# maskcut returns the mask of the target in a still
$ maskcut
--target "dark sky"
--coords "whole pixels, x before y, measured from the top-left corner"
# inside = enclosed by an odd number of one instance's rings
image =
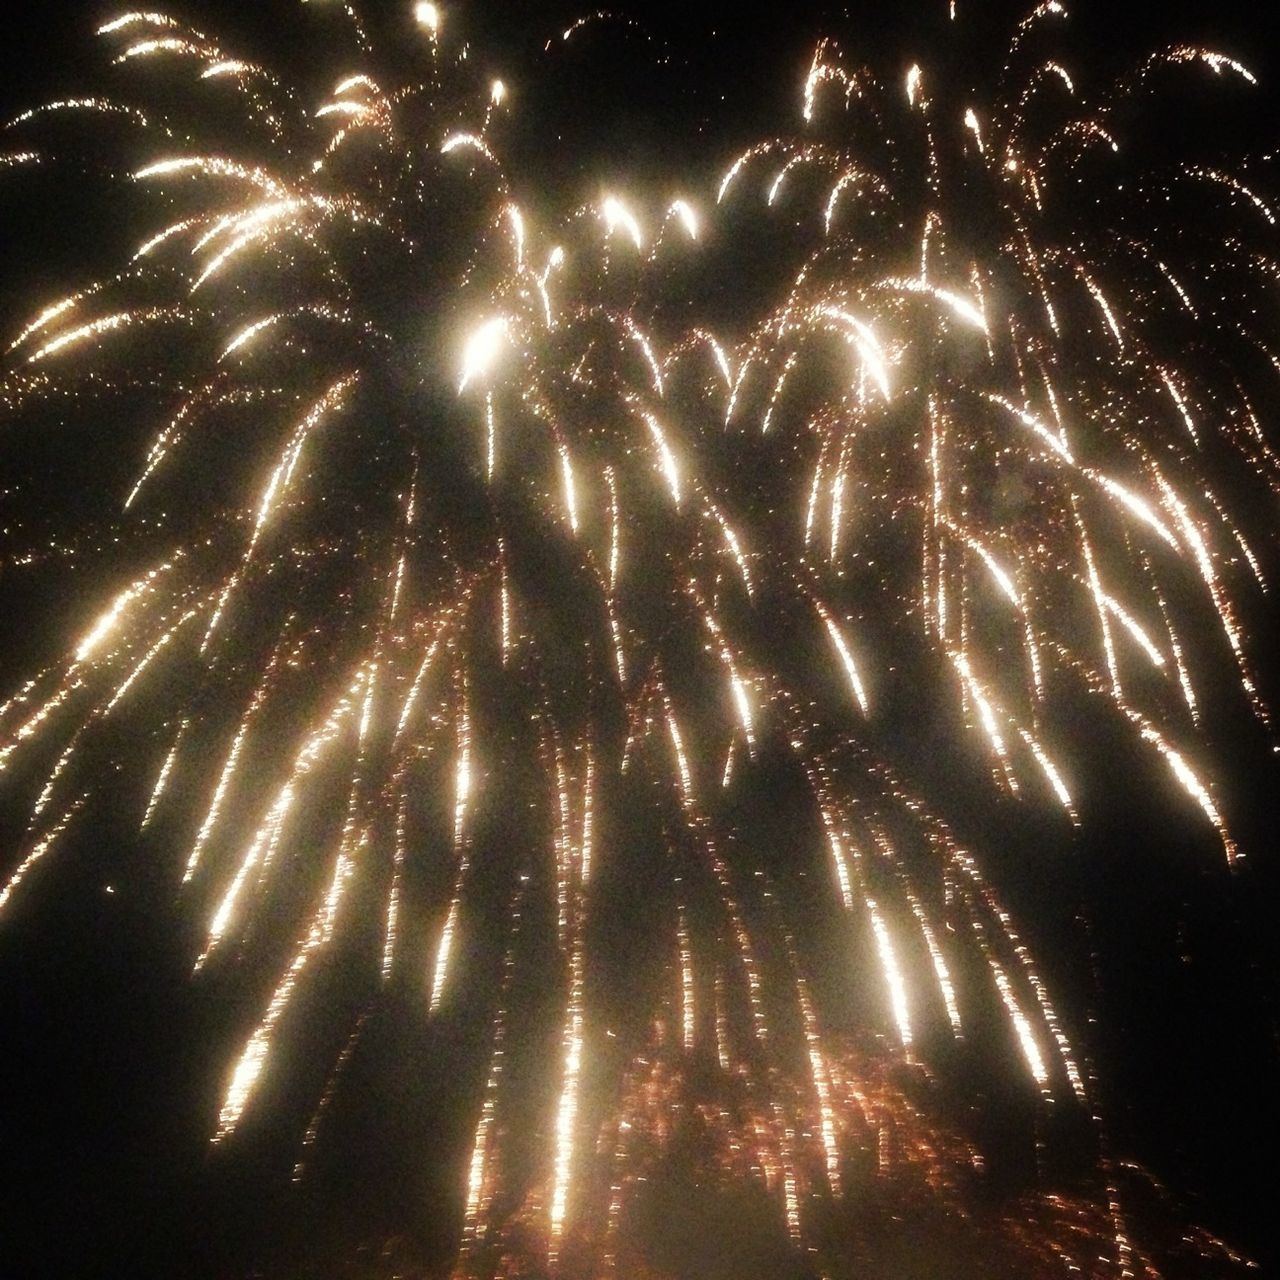
[[[372,1158],[369,1148],[395,1145],[403,1123],[421,1138],[433,1119],[415,1091],[415,1070],[430,1071],[432,1038],[375,1026],[372,1039],[402,1059],[369,1068],[367,1130],[347,1116],[351,1171],[332,1160],[326,1192],[297,1209],[272,1144],[289,1145],[285,1125],[263,1124],[236,1168],[209,1158],[206,1122],[223,1063],[209,1060],[206,1044],[225,1041],[234,1016],[187,980],[188,938],[156,908],[166,892],[126,849],[124,828],[102,830],[99,844],[142,888],[110,914],[82,893],[33,902],[0,922],[0,1275],[241,1275],[261,1255],[270,1274],[286,1274],[290,1257],[308,1257],[308,1233],[341,1251],[366,1240],[361,1217],[425,1234],[407,1157]],[[1106,975],[1100,996],[1071,966],[1079,951],[1074,910],[1043,906],[1043,887],[1016,854],[1040,839],[1027,822],[1005,831],[1018,845],[1003,868],[1012,900],[1047,954],[1045,968],[1099,1015],[1096,1063],[1115,1141],[1189,1197],[1191,1213],[1269,1260],[1278,1257],[1271,1185],[1279,1135],[1274,1027],[1276,864],[1274,769],[1244,726],[1232,757],[1231,803],[1254,864],[1247,876],[1226,877],[1206,842],[1160,815],[1139,774],[1107,780],[1073,855]],[[610,5],[640,25],[603,22],[546,59],[541,46],[581,11],[570,4],[458,4],[449,10],[520,100],[512,147],[556,194],[578,202],[606,181],[641,185],[680,172],[700,191],[740,146],[794,123],[802,75],[815,39],[825,33],[888,74],[943,46],[954,83],[997,73],[996,38],[1022,8],[959,0],[984,16],[967,22],[968,43],[949,41],[941,0],[894,5],[780,5],[766,15],[735,6],[692,4],[668,18],[637,2]],[[1264,82],[1251,100],[1230,89],[1198,117],[1168,120],[1165,144],[1247,154],[1280,144],[1280,61],[1265,6],[1240,0],[1136,6],[1078,0],[1065,44],[1072,69],[1118,70],[1167,39],[1212,44],[1249,62]],[[22,201],[19,175],[0,175],[0,323],[8,333],[51,279],[64,280],[118,232],[81,222],[74,205],[54,210]],[[0,116],[79,88],[96,67],[91,31],[100,7],[48,3],[7,12],[0,42]],[[307,46],[285,34],[301,21],[283,0],[251,6],[222,2],[181,7],[206,32],[240,37],[255,55],[305,79]],[[0,582],[4,620],[1,698],[45,644]],[[95,850],[82,849],[68,875],[90,877]],[[333,1056],[332,1036],[316,1031],[315,1056]],[[364,992],[338,987],[338,997],[358,1011]],[[1280,692],[1280,664],[1266,673],[1272,693]]]

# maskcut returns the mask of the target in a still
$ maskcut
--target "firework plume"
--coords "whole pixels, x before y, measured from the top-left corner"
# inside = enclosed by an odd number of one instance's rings
[[[377,1010],[430,1027],[463,1098],[434,1163],[459,1175],[433,1212],[455,1224],[455,1275],[677,1275],[650,1242],[680,1187],[761,1222],[757,1252],[790,1274],[880,1274],[902,1215],[941,1224],[959,1266],[1005,1275],[1155,1276],[1180,1266],[1227,1274],[1244,1262],[1210,1235],[1161,1228],[1162,1191],[1112,1152],[1087,1060],[995,882],[901,750],[913,714],[950,717],[959,773],[1068,832],[1081,821],[1071,723],[1087,707],[1168,768],[1173,809],[1207,825],[1232,868],[1244,859],[1207,760],[1224,697],[1272,727],[1248,625],[1265,595],[1270,533],[1246,518],[1280,488],[1280,472],[1254,406],[1277,361],[1237,304],[1275,285],[1272,206],[1234,171],[1180,166],[1145,185],[1114,156],[1133,112],[1176,76],[1252,77],[1216,53],[1175,47],[1099,95],[1042,50],[1064,10],[1050,0],[1018,26],[993,92],[960,99],[924,65],[883,81],[821,43],[802,86],[797,133],[758,142],[711,183],[657,201],[605,193],[554,215],[504,159],[504,126],[520,101],[430,3],[367,18],[347,4],[317,16],[342,60],[295,83],[174,17],[135,11],[100,26],[109,90],[24,112],[3,131],[0,166],[32,176],[66,163],[128,211],[101,248],[111,265],[12,331],[0,391],[9,437],[31,443],[4,564],[62,640],[36,653],[0,708],[0,782],[24,813],[0,883],[0,922],[58,884],[58,855],[127,820],[130,845],[162,869],[177,931],[191,935],[190,982],[232,1010],[208,1141],[229,1162],[273,1107],[291,1115],[295,1181],[304,1183]],[[1068,1178],[983,1209],[984,1154],[938,1116],[977,1065],[1009,1083]],[[726,325],[708,288],[737,243],[767,245],[756,310]],[[366,993],[319,1064],[297,1062],[339,973]],[[1185,234],[1163,211],[1189,201],[1214,205],[1215,235]]]

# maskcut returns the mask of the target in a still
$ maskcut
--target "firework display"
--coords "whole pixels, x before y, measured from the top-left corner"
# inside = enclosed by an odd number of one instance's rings
[[[7,334],[0,403],[16,458],[3,572],[39,624],[29,665],[0,691],[0,786],[23,816],[0,867],[0,926],[58,883],[60,856],[109,829],[161,870],[178,934],[192,937],[189,984],[227,1008],[209,1158],[233,1164],[273,1107],[289,1115],[293,1182],[304,1186],[378,1009],[436,1028],[461,1094],[435,1165],[458,1172],[432,1212],[457,1226],[446,1275],[686,1275],[658,1246],[658,1218],[742,1213],[760,1224],[743,1236],[741,1274],[900,1275],[902,1219],[933,1223],[961,1275],[1229,1275],[1249,1265],[1230,1246],[1183,1221],[1156,1181],[1114,1151],[1082,1032],[1065,1016],[981,846],[960,835],[907,722],[935,718],[956,778],[1073,838],[1087,762],[1068,748],[1093,717],[1161,767],[1176,820],[1202,825],[1233,870],[1252,853],[1237,837],[1211,750],[1226,715],[1273,727],[1250,620],[1264,613],[1280,467],[1262,421],[1279,361],[1257,316],[1277,278],[1272,204],[1247,173],[1180,161],[1147,179],[1116,157],[1143,106],[1189,77],[1253,80],[1234,58],[1179,45],[1088,94],[1050,52],[1064,7],[1048,0],[1016,26],[995,88],[961,96],[925,64],[874,76],[824,39],[801,85],[794,131],[764,139],[678,193],[602,194],[563,209],[505,160],[504,130],[521,101],[435,5],[312,4],[334,61],[295,81],[174,16],[131,11],[99,25],[109,88],[24,111],[0,132],[0,181],[23,183],[66,165],[124,212],[87,257],[110,264]],[[1043,1174],[1002,1199],[982,1192],[987,1155],[942,1114],[981,1069],[1022,1102]],[[327,1040],[313,1031],[336,975],[354,973],[362,998]],[[727,323],[713,283],[746,265],[760,276]],[[1214,210],[1202,233],[1177,216],[1189,204]],[[46,504],[42,485],[85,497]]]

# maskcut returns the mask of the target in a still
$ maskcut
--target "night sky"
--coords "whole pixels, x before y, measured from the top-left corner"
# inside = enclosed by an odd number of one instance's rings
[[[290,940],[242,953],[246,981],[190,972],[200,924],[175,887],[189,838],[173,825],[140,839],[135,809],[146,793],[122,781],[119,812],[99,808],[0,914],[0,1276],[371,1276],[447,1274],[462,1220],[456,1203],[482,1079],[488,1018],[466,1010],[501,978],[505,889],[482,885],[490,942],[477,947],[456,1013],[430,1020],[421,986],[402,980],[383,993],[357,942],[321,965],[284,1052],[293,1070],[271,1077],[233,1142],[210,1148],[228,1066],[252,1027]],[[889,726],[875,745],[983,859],[1089,1064],[1113,1159],[1141,1162],[1172,1192],[1167,1221],[1200,1223],[1280,1275],[1273,1183],[1278,1145],[1276,767],[1265,735],[1239,697],[1228,654],[1201,694],[1222,704],[1205,754],[1247,864],[1229,873],[1216,835],[1189,805],[1168,805],[1168,772],[1116,720],[1082,711],[1067,732],[1081,779],[1079,828],[996,794],[985,758],[929,694],[904,677],[883,687]],[[917,59],[948,89],[994,82],[1019,5],[962,0],[959,39],[940,0],[871,6],[790,5],[768,12],[697,3],[668,18],[637,2],[543,52],[582,10],[570,4],[457,1],[443,12],[514,97],[500,146],[517,196],[544,224],[609,190],[691,196],[709,209],[717,177],[746,145],[797,128],[801,85],[816,40],[831,34],[849,57],[895,79]],[[32,450],[29,414],[15,446],[1,414],[0,701],[81,635],[93,574],[35,573],[9,563],[35,528],[91,525],[133,465],[112,447],[136,412],[127,398],[64,423],[55,408],[36,423],[48,438]],[[1132,150],[1155,166],[1172,156],[1224,163],[1280,146],[1280,55],[1260,4],[1171,2],[1156,11],[1078,0],[1057,50],[1087,88],[1171,41],[1205,44],[1245,60],[1262,82],[1255,90],[1199,72],[1175,99],[1186,113],[1133,126]],[[118,260],[140,238],[134,211],[66,179],[0,169],[0,326],[10,335],[39,307]],[[979,1009],[971,1050],[941,1057],[934,1096],[941,1119],[975,1141],[988,1157],[990,1201],[1073,1172],[1083,1119],[1040,1104],[1001,1067],[999,1016]],[[810,1276],[745,1200],[682,1198],[679,1167],[645,1204],[656,1275]],[[56,2],[5,16],[0,118],[93,84],[103,62],[91,32],[109,8]],[[313,3],[174,5],[193,25],[318,96],[353,60],[323,53]],[[605,874],[598,982],[621,992],[601,1023],[641,1021],[654,960],[659,870],[637,853],[631,880]],[[802,803],[797,778],[766,755],[734,804],[745,857],[760,859],[802,908],[809,890],[773,849]],[[696,310],[727,330],[780,285],[765,238],[739,244],[711,236]],[[1245,616],[1262,695],[1280,706],[1275,594]],[[0,777],[0,875],[17,864],[29,815],[29,776]],[[300,1135],[354,1029],[360,1030],[303,1180],[293,1179]],[[513,989],[513,1036],[546,1037],[555,997],[530,977]],[[933,1273],[921,1259],[949,1238],[937,1224],[921,1224],[919,1252],[878,1274],[982,1275],[980,1259]],[[1272,578],[1280,571],[1274,503],[1242,498]],[[488,812],[486,841],[512,851],[531,842],[516,803]],[[518,718],[501,691],[484,690],[477,723],[502,727]],[[1280,435],[1280,387],[1257,406],[1272,440]],[[549,593],[573,644],[573,589]],[[814,897],[812,948],[819,955],[832,922]],[[616,819],[615,840],[644,845],[646,823]],[[769,635],[759,645],[787,664],[789,636]],[[859,989],[840,1007],[854,1023],[871,998]],[[506,749],[536,758],[537,745],[512,729]],[[413,305],[390,277],[386,311]],[[217,769],[210,755],[187,776],[192,788]],[[107,577],[121,568],[109,546],[95,553]],[[542,1086],[531,1071],[512,1088],[534,1098]],[[377,469],[382,459],[355,454],[344,467]],[[46,474],[64,478],[34,500]]]

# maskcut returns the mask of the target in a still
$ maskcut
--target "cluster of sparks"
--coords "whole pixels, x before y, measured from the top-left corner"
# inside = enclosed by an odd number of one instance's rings
[[[163,194],[122,269],[46,306],[10,340],[0,402],[16,421],[59,400],[128,394],[154,427],[121,498],[117,530],[135,565],[90,613],[69,659],[49,663],[0,705],[0,769],[32,797],[30,822],[0,888],[0,914],[37,889],[43,863],[135,767],[148,773],[137,822],[156,848],[173,849],[181,903],[204,920],[197,980],[233,982],[237,963],[290,919],[292,941],[252,1033],[234,1055],[211,1141],[229,1145],[253,1106],[317,955],[367,936],[381,980],[415,990],[424,1017],[447,1018],[482,930],[481,885],[504,880],[510,925],[465,1179],[459,1275],[497,1274],[518,1245],[561,1274],[642,1274],[623,1242],[628,1207],[675,1136],[698,1125],[717,1176],[758,1187],[827,1275],[850,1265],[821,1226],[865,1163],[960,1215],[979,1154],[929,1125],[885,1064],[927,1079],[930,1049],[997,1008],[1034,1091],[1097,1120],[1087,1069],[1009,912],[973,854],[874,748],[885,636],[906,647],[983,744],[996,790],[1081,820],[1062,709],[1097,702],[1157,754],[1234,866],[1242,857],[1197,746],[1206,711],[1197,663],[1234,668],[1244,704],[1269,729],[1244,620],[1266,589],[1264,554],[1205,475],[1226,473],[1274,499],[1280,471],[1243,381],[1183,357],[1202,334],[1280,366],[1221,299],[1280,275],[1280,265],[1238,237],[1184,275],[1138,213],[1062,221],[1121,132],[1112,117],[1164,69],[1252,78],[1244,66],[1211,52],[1179,47],[1151,61],[1103,108],[1083,108],[1068,70],[1030,54],[1039,30],[1065,16],[1051,0],[1017,28],[998,105],[953,104],[920,66],[886,87],[821,44],[802,88],[802,134],[750,147],[703,197],[669,200],[650,221],[622,196],[602,195],[549,236],[519,204],[495,139],[512,95],[449,43],[447,10],[409,6],[422,78],[385,84],[372,27],[344,4],[357,61],[319,104],[172,17],[129,12],[99,29],[116,63],[190,78],[204,112],[244,114],[242,155],[202,148],[200,131],[109,97],[60,100],[11,122],[0,170],[52,164],[37,142],[51,119],[87,117],[124,133],[131,185]],[[771,768],[806,796],[789,860],[827,881],[850,982],[876,974],[875,1055],[852,1054],[796,932],[779,862],[750,855],[731,811]],[[513,984],[527,933],[545,926],[553,937],[561,1002],[546,1153],[519,1196],[502,1154]],[[593,954],[637,805],[666,903],[655,1014],[617,1035],[593,1009]],[[769,228],[785,206],[796,257],[782,303],[731,337],[666,317],[656,296],[703,254],[706,229]],[[1048,1196],[1008,1212],[1003,1245],[1037,1274],[1158,1275],[1124,1217],[1121,1166],[1101,1158],[1095,1200]],[[1265,229],[1275,218],[1264,196],[1224,170],[1187,167],[1173,177]],[[92,560],[75,539],[7,550],[15,571]],[[811,674],[775,660],[779,644],[822,658]],[[241,456],[207,483],[210,441]],[[687,1082],[695,1066],[720,1082],[699,1102]],[[984,200],[981,234],[949,210]],[[746,458],[766,477],[746,491],[733,478]],[[107,767],[125,725],[127,769]],[[305,1133],[314,1143],[332,1085]],[[1204,1257],[1233,1256],[1197,1234]]]

